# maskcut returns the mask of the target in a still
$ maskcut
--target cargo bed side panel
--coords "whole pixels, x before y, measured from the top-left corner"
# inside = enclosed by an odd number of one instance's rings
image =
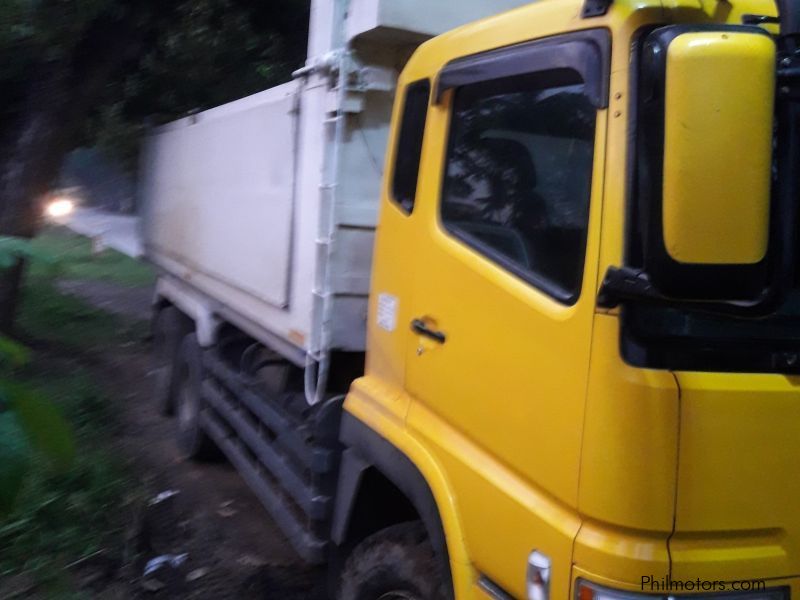
[[[234,289],[239,293],[276,307],[286,307],[290,302],[291,253],[297,126],[295,84],[290,83],[243,100],[178,121],[157,130],[150,140],[145,156],[144,194],[146,199],[145,237],[149,255],[157,260],[161,256],[186,268],[186,272],[176,274],[183,277],[195,272]]]

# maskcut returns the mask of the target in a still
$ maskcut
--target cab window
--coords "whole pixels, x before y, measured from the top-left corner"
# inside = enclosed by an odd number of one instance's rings
[[[441,205],[441,221],[446,230],[484,256],[565,304],[574,304],[580,293],[586,245],[592,173],[596,112],[579,77],[562,76],[556,86],[534,73],[467,85],[455,89],[449,145]]]
[[[406,92],[402,118],[396,151],[394,172],[392,184],[392,193],[394,201],[409,215],[413,210],[415,201],[424,132],[430,93],[430,84],[428,80],[420,80],[409,85]]]

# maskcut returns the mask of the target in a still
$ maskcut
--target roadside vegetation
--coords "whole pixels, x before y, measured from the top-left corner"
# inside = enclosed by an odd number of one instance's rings
[[[87,238],[76,235],[63,228],[46,229],[31,241],[31,246],[43,257],[58,257],[52,264],[44,260],[34,261],[30,267],[31,280],[52,284],[52,275],[67,279],[83,279],[113,282],[125,286],[140,286],[149,285],[154,282],[153,270],[144,263],[134,260],[112,249],[108,249],[93,255],[91,241]]]
[[[109,250],[98,256],[92,256],[90,242],[59,230],[48,230],[34,240],[29,273],[24,287],[18,322],[18,338],[31,350],[28,363],[14,371],[15,384],[54,404],[67,423],[75,453],[68,464],[57,464],[42,452],[30,451],[23,483],[11,513],[0,517],[0,595],[3,599],[36,597],[65,599],[84,598],[74,590],[87,588],[86,577],[96,576],[98,571],[130,560],[135,552],[126,533],[143,498],[129,465],[110,447],[118,428],[113,403],[96,367],[96,359],[111,348],[145,338],[148,324],[134,321],[93,308],[81,299],[60,292],[56,283],[61,279],[113,282],[125,286],[146,286],[153,278],[147,266]],[[94,566],[87,576],[86,565]]]
[[[147,286],[153,282],[153,273],[146,265],[110,249],[105,250],[97,255],[93,255],[90,241],[61,229],[53,229],[45,231],[31,242],[36,255],[29,266],[29,273],[24,286],[18,321],[19,330],[23,336],[30,336],[34,342],[55,344],[63,349],[70,348],[84,353],[98,350],[98,346],[127,343],[132,339],[140,339],[148,333],[148,324],[131,320],[91,306],[86,302],[74,296],[60,292],[57,286],[58,281],[99,281],[131,287]]]

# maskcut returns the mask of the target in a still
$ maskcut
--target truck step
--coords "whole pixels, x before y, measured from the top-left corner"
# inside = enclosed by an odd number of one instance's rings
[[[235,435],[210,411],[206,410],[201,413],[201,422],[205,430],[236,469],[288,538],[294,548],[303,559],[312,564],[320,564],[324,562],[327,542],[309,531],[285,497],[275,485],[271,485],[263,476],[259,462],[255,460],[242,448]]]
[[[203,383],[203,397],[220,416],[225,419],[238,436],[268,471],[278,479],[297,504],[310,519],[319,520],[326,518],[330,512],[330,497],[318,495],[311,485],[306,483],[279,452],[267,437],[260,432],[258,424],[248,419],[230,397],[214,383],[208,380]]]
[[[222,451],[242,475],[303,558],[313,563],[323,560],[329,536],[341,451],[337,433],[342,399],[332,399],[313,407],[308,406],[301,394],[269,392],[253,383],[254,378],[244,377],[212,348],[203,353],[204,376],[201,391],[204,400],[203,425]]]
[[[276,397],[272,402],[267,402],[264,397],[247,388],[236,372],[231,369],[220,359],[209,352],[204,356],[204,367],[214,378],[222,382],[227,389],[251,411],[256,415],[261,422],[275,434],[278,445],[306,468],[317,474],[329,473],[335,466],[338,459],[338,451],[329,448],[307,444],[308,422],[287,410],[285,399]]]

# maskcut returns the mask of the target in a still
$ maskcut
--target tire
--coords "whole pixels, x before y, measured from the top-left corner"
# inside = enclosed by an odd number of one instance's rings
[[[214,443],[204,430],[200,421],[200,415],[203,408],[201,389],[203,379],[202,352],[195,334],[191,333],[184,338],[180,346],[179,357],[176,372],[175,415],[177,445],[182,455],[186,458],[196,460],[206,460],[215,458],[220,454]]]
[[[422,522],[415,521],[392,526],[376,533],[362,541],[353,551],[345,563],[340,580],[338,600],[441,600],[445,598],[445,576],[441,571],[439,558],[435,555]]]
[[[191,330],[191,323],[177,308],[169,306],[160,310],[155,319],[153,327],[153,366],[152,371],[154,400],[160,414],[167,416],[173,415],[177,384],[175,373],[178,361],[181,341]]]

